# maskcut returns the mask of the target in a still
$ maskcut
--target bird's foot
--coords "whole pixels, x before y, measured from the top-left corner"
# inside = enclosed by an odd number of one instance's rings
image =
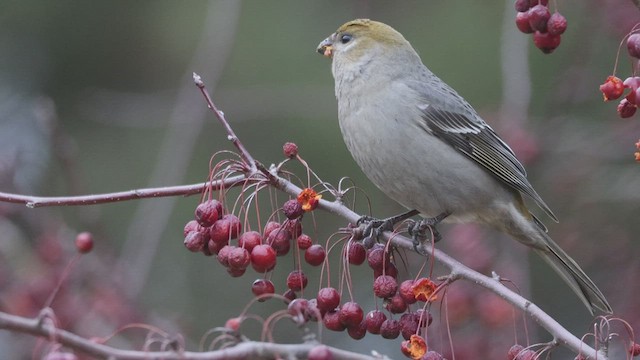
[[[356,226],[365,225],[363,232],[364,237],[369,237],[377,238],[382,232],[387,231],[393,231],[394,226],[398,223],[407,219],[412,216],[417,215],[419,212],[416,210],[412,210],[407,212],[384,219],[380,219],[374,218],[370,216],[365,215],[358,219]]]
[[[428,229],[434,243],[441,241],[442,237],[436,226],[448,216],[451,214],[447,212],[444,212],[432,218],[425,218],[421,220],[413,222],[413,224],[409,226],[408,231],[409,235],[412,237],[414,250],[419,253],[425,255],[426,253],[424,246],[428,238],[427,231]]]

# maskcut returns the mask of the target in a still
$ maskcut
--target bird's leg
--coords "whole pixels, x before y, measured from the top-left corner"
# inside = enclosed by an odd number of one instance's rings
[[[379,219],[375,218],[365,215],[358,219],[356,225],[366,224],[363,232],[364,236],[369,236],[369,235],[377,237],[381,233],[385,231],[392,231],[395,224],[396,224],[420,213],[416,210],[410,210],[410,211],[403,213],[390,217],[383,219]]]
[[[436,227],[442,221],[451,214],[448,212],[444,212],[432,218],[425,218],[421,220],[416,222],[411,226],[409,226],[408,231],[409,235],[411,235],[413,240],[414,250],[421,254],[425,254],[417,248],[418,246],[424,244],[426,237],[426,232],[429,228],[433,236],[434,243],[440,241],[442,237]]]

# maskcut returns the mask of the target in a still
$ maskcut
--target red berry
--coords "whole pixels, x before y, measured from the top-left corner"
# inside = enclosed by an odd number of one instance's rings
[[[548,54],[554,51],[559,45],[561,41],[561,35],[552,35],[548,33],[543,33],[536,31],[534,35],[534,42],[535,46],[539,48],[543,53]]]
[[[287,230],[292,234],[292,238],[296,238],[302,234],[302,224],[299,218],[294,220],[289,220],[285,221],[282,228]]]
[[[530,8],[529,1],[530,0],[516,0],[514,6],[517,12],[525,12]]]
[[[317,304],[317,299],[313,298],[308,300],[308,307],[306,317],[310,320],[315,322],[316,321],[321,320],[324,315],[326,311],[319,309]]]
[[[317,302],[317,307],[322,311],[330,311],[335,309],[339,306],[340,302],[340,295],[336,289],[332,287],[327,287],[319,290],[318,294],[316,298]]]
[[[292,237],[289,231],[282,228],[271,232],[266,239],[266,243],[271,245],[276,252],[278,256],[282,256],[287,254],[290,250],[291,242]]]
[[[394,339],[398,337],[400,333],[400,325],[398,321],[393,319],[386,319],[382,324],[380,328],[380,334],[383,338],[390,339]]]
[[[640,58],[640,33],[635,33],[630,35],[627,39],[627,48],[630,55],[631,56],[635,58]]]
[[[212,241],[219,243],[228,243],[231,236],[231,224],[228,219],[223,218],[214,222],[209,228],[209,234]]]
[[[93,237],[92,233],[88,232],[82,232],[78,234],[77,235],[75,241],[75,245],[78,252],[82,254],[83,254],[87,253],[91,251],[93,247]]]
[[[323,323],[327,329],[334,331],[344,331],[347,327],[340,321],[339,316],[339,310],[332,310],[327,312],[323,318]]]
[[[422,357],[420,360],[444,360],[444,359],[443,355],[435,351],[426,351],[428,352],[424,355]]]
[[[524,348],[524,347],[518,344],[514,345],[508,350],[507,356],[507,360],[515,360],[518,355]]]
[[[617,108],[618,115],[622,118],[628,118],[634,115],[637,109],[638,108],[625,98],[621,100]]]
[[[629,351],[630,355],[633,357],[639,356],[640,354],[640,344],[639,344],[635,342],[630,346]]]
[[[217,200],[212,199],[199,204],[196,208],[195,213],[195,218],[198,223],[203,227],[207,227],[211,226],[214,222],[220,219],[222,215],[222,203]]]
[[[316,266],[321,265],[324,261],[326,253],[323,247],[319,244],[315,244],[308,248],[305,252],[304,257],[306,262],[312,266]]]
[[[228,262],[229,266],[233,269],[245,269],[249,266],[250,262],[250,253],[246,249],[239,247],[233,247],[229,253],[228,258]]]
[[[306,250],[313,245],[313,241],[312,240],[309,236],[305,234],[301,234],[301,235],[297,237],[296,241],[299,249],[304,250]]]
[[[516,18],[515,22],[517,27],[522,33],[529,34],[534,32],[529,22],[529,13],[527,12],[519,12],[516,14]]]
[[[349,264],[360,265],[366,260],[366,250],[362,244],[358,242],[348,242],[348,249],[347,253]]]
[[[340,307],[339,316],[339,321],[347,327],[352,327],[359,326],[362,321],[364,317],[363,311],[361,307],[355,302],[346,302]]]
[[[231,252],[234,248],[233,246],[225,245],[219,251],[217,255],[217,256],[218,261],[224,266],[229,268],[229,257]]]
[[[185,247],[189,250],[193,252],[198,252],[202,250],[206,243],[206,238],[204,234],[197,231],[193,231],[188,233],[185,237],[184,242]]]
[[[299,291],[307,287],[308,280],[306,276],[301,270],[295,270],[290,272],[286,280],[288,288],[294,291]]]
[[[202,228],[198,223],[196,220],[192,220],[188,222],[187,222],[184,227],[183,234],[185,237],[189,232],[196,231],[200,231],[203,229]]]
[[[241,322],[241,318],[237,317],[236,317],[228,319],[225,323],[225,328],[229,329],[233,331],[238,331],[242,321]]]
[[[252,293],[257,297],[262,295],[269,294],[275,294],[275,289],[274,285],[271,280],[263,279],[258,279],[253,282],[252,287]],[[267,297],[263,297],[258,301],[262,302],[267,300]]]
[[[217,255],[222,248],[228,244],[224,243],[219,243],[212,241],[214,240],[210,240],[209,239],[207,249],[208,247],[208,252],[211,254],[215,254]]]
[[[283,297],[289,301],[290,302],[296,299],[297,297],[296,293],[293,290],[289,289],[288,290],[287,289],[283,295]],[[287,303],[286,301],[285,303]]]
[[[398,293],[407,304],[412,304],[416,302],[417,301],[414,294],[413,290],[414,280],[404,280],[400,285]]]
[[[392,313],[399,314],[405,312],[407,309],[407,305],[399,294],[397,294],[392,297],[386,300],[384,305],[386,309]]]
[[[328,347],[324,345],[317,345],[319,346],[315,346],[309,350],[307,357],[308,360],[332,360],[334,359],[333,355]]]
[[[363,321],[357,326],[349,327],[348,326],[347,331],[350,337],[356,340],[359,340],[365,337],[367,331],[365,322]]]
[[[389,254],[385,253],[385,249],[383,245],[378,244],[368,251],[367,260],[370,267],[374,270],[379,270],[381,271],[389,260]]]
[[[229,275],[233,277],[239,277],[243,275],[246,271],[246,268],[233,268],[230,267],[226,268],[226,270]]]
[[[414,318],[413,314],[404,314],[401,318],[399,322],[401,327],[401,333],[402,337],[406,340],[410,339],[411,335],[418,334],[418,322]]]
[[[386,315],[382,312],[378,310],[371,310],[366,316],[364,321],[366,322],[367,331],[373,334],[380,334],[380,329],[383,322],[387,319]]]
[[[547,23],[551,16],[549,9],[543,5],[539,4],[532,7],[528,10],[529,16],[529,22],[532,29],[541,32],[547,32]]]
[[[271,221],[269,223],[268,221],[263,230],[263,237],[264,239],[268,238],[271,233],[275,230],[280,228],[281,226],[281,224],[277,222]]]
[[[547,23],[547,28],[548,32],[552,35],[561,35],[566,31],[567,27],[567,21],[565,17],[558,12],[554,12],[556,13],[552,14]]]
[[[621,79],[615,76],[608,76],[606,80],[599,88],[603,95],[605,101],[614,100],[618,99],[623,93],[625,87]]]
[[[298,146],[294,143],[290,142],[286,142],[283,146],[283,151],[284,155],[288,158],[295,158],[298,154]]]
[[[374,281],[373,286],[373,290],[375,295],[380,298],[389,298],[396,294],[397,288],[397,284],[396,279],[392,277],[387,275],[377,277]]]
[[[270,246],[265,244],[261,244],[254,247],[251,253],[251,264],[254,270],[259,273],[263,273],[271,270],[275,267],[276,263],[276,253],[274,249]]]
[[[292,316],[297,319],[299,323],[304,323],[306,319],[306,315],[308,312],[308,300],[302,298],[298,298],[291,301],[288,305],[287,310],[288,314]]]
[[[302,206],[297,200],[293,199],[285,202],[282,209],[286,217],[291,220],[296,219],[300,217],[304,214],[304,209],[303,211]]]
[[[254,247],[262,243],[262,237],[260,233],[256,231],[249,231],[244,233],[239,237],[238,242],[238,246],[244,248],[248,251],[251,252]]]

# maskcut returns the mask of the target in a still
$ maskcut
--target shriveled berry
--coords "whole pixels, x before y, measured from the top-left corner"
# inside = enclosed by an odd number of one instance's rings
[[[348,247],[347,254],[349,263],[355,265],[361,265],[366,259],[366,250],[364,246],[359,242],[349,242]]]
[[[389,261],[389,254],[385,253],[385,249],[383,245],[377,245],[368,251],[367,258],[368,263],[370,267],[374,270],[382,270],[387,262]]]
[[[294,143],[290,142],[286,142],[283,146],[283,151],[284,155],[288,158],[295,158],[298,154],[298,146]]]
[[[301,270],[295,270],[290,272],[287,278],[287,287],[294,291],[299,291],[307,287],[308,280],[306,276]]]
[[[208,227],[212,225],[215,221],[219,220],[222,216],[222,203],[215,199],[211,199],[199,204],[196,208],[195,213],[195,219],[200,225],[204,227]]]
[[[290,250],[291,242],[292,237],[290,231],[283,229],[277,229],[279,230],[272,231],[266,240],[266,243],[271,245],[276,252],[278,256],[282,256],[287,254]]]
[[[263,230],[263,238],[266,239],[268,238],[271,233],[275,230],[279,229],[282,225],[280,223],[273,221],[268,221]]]
[[[217,256],[218,261],[224,266],[229,268],[229,258],[231,251],[236,247],[228,245],[224,245],[219,251],[217,255]]]
[[[335,358],[334,357],[332,353],[328,347],[324,345],[317,345],[319,346],[315,346],[309,350],[307,357],[308,360],[332,360]]]
[[[92,233],[88,232],[82,232],[76,235],[75,244],[76,249],[79,253],[83,254],[87,253],[91,251],[93,247],[93,237]]]
[[[202,251],[203,247],[205,246],[206,242],[205,243],[206,237],[201,232],[193,231],[188,233],[185,237],[184,242],[185,247],[189,250],[193,252],[197,252]]]
[[[318,308],[322,311],[330,311],[335,309],[339,306],[340,302],[340,295],[336,289],[332,287],[327,287],[319,290],[316,298],[317,300],[317,304]]]
[[[394,339],[398,337],[399,336],[401,327],[398,321],[393,319],[386,319],[382,324],[380,328],[380,334],[383,338],[390,339]]]
[[[378,310],[372,310],[366,315],[365,320],[367,331],[372,334],[380,334],[380,329],[383,322],[387,319],[386,315],[382,312]]]
[[[407,304],[412,304],[416,302],[417,301],[414,294],[413,290],[414,280],[404,280],[400,285],[398,291],[399,294],[402,298]]]
[[[196,220],[192,220],[188,222],[187,222],[184,227],[183,234],[185,237],[189,232],[196,231],[201,231],[202,227],[200,226]]]
[[[292,220],[288,220],[283,223],[283,229],[287,230],[291,233],[292,237],[292,238],[296,238],[302,234],[302,225],[301,220],[300,218]]]
[[[529,16],[529,22],[532,29],[536,31],[543,32],[547,32],[547,23],[551,16],[549,9],[543,5],[539,4],[532,7],[528,10]]]
[[[210,239],[207,243],[208,252],[213,255],[213,254],[217,255],[222,248],[228,245],[226,244],[228,243],[217,243]]]
[[[332,310],[327,312],[323,318],[323,323],[327,329],[334,331],[343,331],[347,328],[346,327],[340,320],[339,316],[340,312],[339,310]]]
[[[407,309],[407,305],[399,294],[397,294],[386,300],[384,305],[386,309],[392,313],[399,314],[405,312]]]
[[[231,236],[231,224],[228,219],[223,218],[214,222],[209,228],[209,234],[212,241],[219,243],[228,243]]]
[[[250,253],[246,249],[239,247],[233,247],[229,253],[228,262],[230,268],[237,269],[245,269],[249,266],[250,262]]]
[[[507,360],[515,360],[518,355],[524,348],[522,345],[516,344],[515,343],[508,351],[507,356]]]
[[[293,199],[285,202],[282,209],[283,209],[284,214],[287,218],[291,220],[296,219],[303,215],[304,211],[301,204],[297,201],[297,200]]]
[[[363,311],[361,307],[355,302],[346,302],[340,307],[339,316],[339,321],[347,327],[352,327],[359,326],[362,321],[364,317]]]
[[[397,284],[396,279],[392,277],[387,275],[377,277],[374,281],[373,286],[373,290],[375,295],[380,298],[389,298],[396,294],[397,288]]]
[[[275,288],[273,282],[267,279],[258,279],[253,282],[252,287],[252,292],[255,296],[259,296],[267,294],[275,294]],[[267,297],[265,296],[258,301],[262,302],[267,300]]]
[[[634,57],[635,58],[640,58],[640,33],[635,33],[630,35],[627,39],[627,48],[630,56]]]
[[[308,248],[305,252],[304,257],[306,262],[312,266],[316,266],[321,265],[324,261],[326,254],[324,249],[320,244],[315,244]]]
[[[226,270],[229,275],[233,277],[238,277],[242,276],[246,271],[246,268],[235,268],[227,267]]]
[[[418,322],[414,315],[408,313],[402,315],[399,322],[401,327],[401,333],[402,337],[406,340],[410,339],[411,335],[418,334]]]
[[[537,31],[534,34],[534,42],[535,46],[541,50],[544,54],[549,54],[555,50],[559,45],[561,41],[561,35],[552,35],[548,33],[544,33]]]
[[[618,115],[622,118],[627,118],[632,117],[635,113],[637,109],[638,108],[625,98],[621,100],[617,108]]]
[[[271,270],[275,267],[276,263],[276,253],[274,249],[270,246],[266,244],[262,244],[254,247],[251,253],[251,264],[253,268],[256,272],[261,273],[266,272]]]
[[[526,12],[517,12],[515,22],[517,27],[522,33],[529,34],[534,32],[534,31],[529,22],[529,13],[525,11]]]
[[[374,272],[374,278],[376,278],[383,275],[387,275],[393,277],[394,279],[397,278],[398,270],[396,266],[392,262],[388,261],[385,266],[384,270],[380,269],[375,269]]]
[[[350,337],[356,340],[359,340],[365,337],[367,331],[365,322],[364,321],[359,324],[359,325],[347,328],[347,331]]]
[[[248,251],[251,252],[255,246],[262,244],[262,237],[260,233],[256,231],[249,231],[243,233],[238,240],[238,246],[244,248]]]
[[[561,35],[566,31],[567,27],[567,21],[565,17],[558,12],[554,12],[556,13],[552,14],[547,23],[547,31],[552,35]]]
[[[514,6],[517,12],[525,12],[530,8],[529,1],[530,0],[516,0]]]
[[[301,234],[301,235],[297,237],[296,241],[299,249],[304,250],[306,250],[313,245],[313,241],[312,241],[311,237],[305,234]]]
[[[615,100],[621,97],[624,92],[624,85],[621,79],[615,76],[608,76],[604,83],[599,87],[603,95],[605,101]]]

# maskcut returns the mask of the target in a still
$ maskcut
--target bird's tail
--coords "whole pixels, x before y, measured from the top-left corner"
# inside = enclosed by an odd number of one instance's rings
[[[587,307],[593,315],[595,310],[599,310],[608,313],[612,313],[612,309],[605,297],[595,284],[585,273],[576,262],[549,237],[541,228],[539,232],[546,246],[546,249],[538,247],[534,248],[537,253],[552,267],[579,297]]]

